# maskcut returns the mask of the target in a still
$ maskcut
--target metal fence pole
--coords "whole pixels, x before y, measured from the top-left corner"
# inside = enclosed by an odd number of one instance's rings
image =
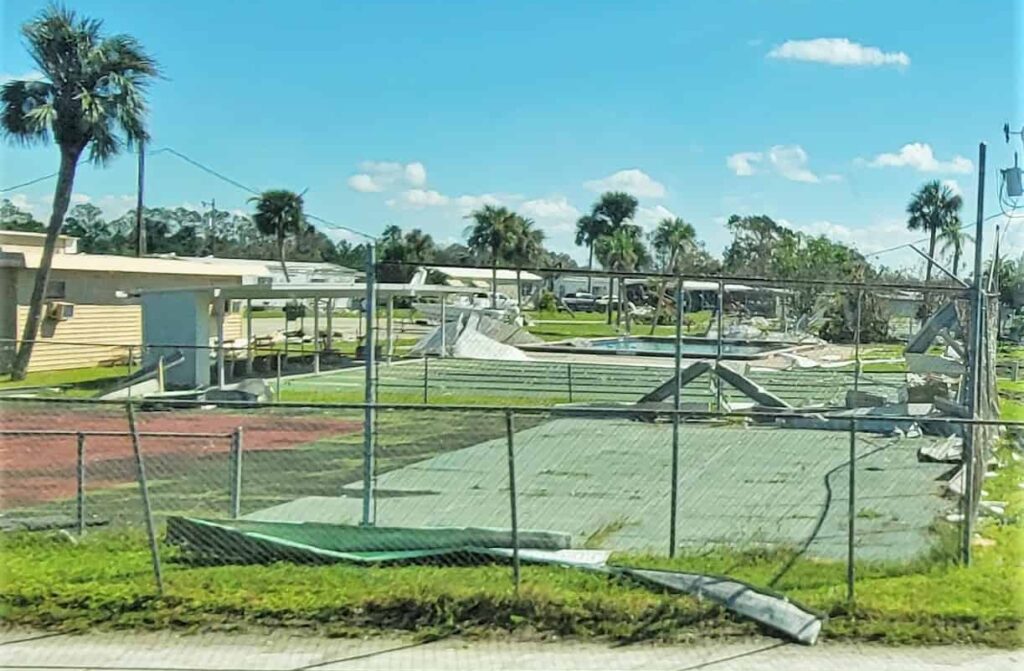
[[[76,438],[77,438],[76,471],[76,518],[77,532],[79,537],[84,535],[86,526],[85,511],[85,480],[86,476],[85,453],[85,433],[78,432]]]
[[[314,339],[313,337],[314,346],[313,363],[314,373],[320,374],[320,334],[319,311],[319,298],[313,298],[314,322]]]
[[[443,293],[440,298],[441,299],[440,310],[440,322],[441,326],[440,337],[440,358],[446,358],[446,353],[447,345],[446,341],[447,337],[446,330],[446,297]]]
[[[423,403],[427,405],[429,396],[429,358],[425,353],[424,356],[423,386]]]
[[[513,549],[512,565],[513,569],[513,579],[516,593],[518,593],[520,585],[520,568],[519,545],[517,499],[517,492],[515,474],[514,443],[514,413],[509,409],[506,413],[506,425],[509,483],[511,523],[511,533]]]
[[[677,281],[676,300],[675,361],[675,380],[674,409],[672,425],[671,489],[670,498],[670,512],[669,557],[675,557],[677,544],[678,491],[679,477],[679,430],[681,403],[682,347],[683,296],[683,282],[681,276]]]
[[[362,525],[373,525],[373,513],[374,437],[376,390],[375,392],[375,328],[376,292],[375,265],[375,249],[372,243],[367,245],[366,270],[366,296],[365,300],[366,330],[364,353],[365,377],[364,402],[364,431]]]
[[[280,402],[281,398],[282,368],[282,354],[279,350],[276,357],[276,383],[275,400]]]
[[[136,425],[134,407],[129,401],[126,406],[136,469],[136,473],[142,501],[147,534],[151,555],[152,564],[158,595],[163,596],[164,590],[161,565],[155,527],[149,495],[144,462],[141,450],[139,436]]]
[[[128,375],[129,378],[133,375],[133,362],[134,346],[129,344],[128,349],[128,357],[127,361]],[[132,385],[128,385],[127,390],[126,389],[128,398],[132,398]]]
[[[723,349],[724,325],[724,300],[725,286],[723,281],[719,280],[718,284],[717,317],[717,339],[716,360],[715,365],[716,371],[721,365],[722,353]],[[716,392],[716,412],[721,412],[722,408],[722,380],[716,376],[714,379]]]
[[[857,462],[856,451],[857,440],[856,431],[856,420],[851,418],[850,425],[848,485],[848,518],[847,563],[846,577],[847,585],[847,602],[852,603],[855,597],[855,565],[856,517],[856,466]],[[860,352],[863,291],[859,289],[857,293],[854,330],[854,371],[853,388],[855,396],[859,389],[859,383],[861,364]]]
[[[243,432],[243,427],[238,426],[232,434],[229,459],[230,477],[229,484],[230,514],[233,519],[237,519],[240,515],[242,482]]]
[[[572,363],[568,361],[567,366],[567,375],[568,397],[570,403],[574,402],[573,383],[573,372]]]

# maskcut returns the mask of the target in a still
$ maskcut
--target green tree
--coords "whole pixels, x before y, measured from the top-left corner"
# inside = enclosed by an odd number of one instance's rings
[[[637,198],[625,192],[605,192],[593,206],[592,215],[606,221],[609,229],[613,231],[621,226],[634,219],[639,204]]]
[[[606,269],[618,272],[630,272],[641,268],[649,259],[649,255],[640,237],[639,227],[623,225],[598,240],[595,253],[602,264]],[[623,284],[621,279],[618,283],[618,304],[617,321],[621,320],[624,309],[624,295]],[[612,296],[610,291],[608,303],[612,304]],[[610,306],[609,308],[609,324],[610,322]]]
[[[508,256],[510,261],[516,265],[516,277],[517,305],[521,305],[522,290],[521,275],[521,268],[525,265],[529,266],[536,265],[544,257],[545,251],[543,244],[544,232],[537,228],[532,220],[525,218],[517,217],[513,230]]]
[[[27,144],[45,142],[52,138],[59,148],[60,162],[43,252],[36,275],[21,342],[12,369],[11,379],[24,379],[41,321],[45,292],[57,240],[67,214],[79,159],[88,149],[88,161],[102,166],[123,148],[145,140],[146,107],[144,95],[148,82],[158,74],[156,63],[135,39],[126,35],[103,36],[100,21],[79,17],[71,10],[53,5],[21,27],[27,50],[43,77],[38,80],[15,80],[7,82],[0,91],[0,123],[6,136],[14,141]]]
[[[580,217],[576,223],[575,245],[580,246],[586,246],[588,250],[588,270],[593,270],[594,252],[594,246],[598,239],[609,232],[610,227],[607,219],[595,215],[591,213]],[[588,274],[588,293],[593,293],[592,276]]]
[[[511,251],[519,223],[518,215],[504,207],[485,205],[484,207],[471,213],[468,217],[474,222],[466,231],[468,247],[478,254],[488,258],[492,269],[491,308],[496,307],[497,282],[497,266]]]
[[[28,212],[23,211],[13,204],[10,200],[5,198],[0,203],[0,230],[5,230],[29,232],[45,232],[46,228],[42,223],[38,221]]]
[[[779,271],[786,263],[785,255],[793,250],[797,242],[797,234],[764,215],[750,216],[740,216],[735,214],[729,217],[726,227],[734,237],[724,255],[723,264],[726,271],[731,274],[741,274],[763,277],[777,276]]]
[[[942,252],[945,254],[952,254],[952,272],[954,276],[958,276],[959,266],[962,255],[964,243],[966,239],[966,235],[961,226],[959,217],[957,217],[956,223],[945,227],[939,234],[939,239],[942,245]]]
[[[255,203],[255,211],[252,218],[257,229],[263,236],[274,236],[277,253],[286,282],[290,282],[286,261],[285,243],[287,238],[303,232],[307,226],[303,209],[304,205],[302,196],[291,191],[278,189],[267,191],[249,200]]]
[[[407,250],[408,261],[419,263],[429,263],[433,261],[436,251],[436,247],[432,236],[424,232],[418,228],[414,228],[407,232],[404,237],[405,246]]]
[[[949,229],[962,227],[959,214],[962,207],[962,198],[949,187],[938,180],[933,180],[923,185],[913,196],[907,207],[908,218],[907,223],[908,230],[926,232],[929,237],[929,257],[934,260],[938,236]],[[930,282],[932,274],[932,262],[929,258],[926,267],[925,283]]]
[[[667,273],[679,273],[679,261],[688,251],[697,247],[696,232],[693,226],[679,217],[661,219],[652,236],[652,247],[662,263],[661,271]],[[653,335],[661,317],[667,282],[658,282],[658,298],[650,332]]]

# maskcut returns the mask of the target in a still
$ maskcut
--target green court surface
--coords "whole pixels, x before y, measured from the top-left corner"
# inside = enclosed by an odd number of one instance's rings
[[[378,367],[379,400],[425,401],[433,403],[456,402],[471,397],[480,404],[495,405],[525,403],[542,405],[569,402],[634,402],[673,376],[672,367],[636,365],[546,362],[501,362],[466,360],[418,359]],[[846,390],[854,387],[851,370],[772,370],[751,368],[748,376],[794,406],[820,404],[843,405]],[[283,400],[292,395],[316,394],[319,401],[330,401],[332,394],[340,401],[362,400],[364,373],[361,367],[312,376],[304,376],[287,380],[282,385]],[[905,373],[865,373],[860,378],[859,389],[880,394],[895,402],[898,388],[905,385]],[[705,374],[684,388],[683,401],[710,403],[715,397],[711,377]],[[723,385],[723,397],[730,401],[740,402],[749,400],[727,385]]]
[[[678,517],[678,546],[693,550],[723,543],[735,548],[772,546],[807,547],[808,556],[843,558],[847,547],[849,433],[839,432],[684,423],[680,429],[680,471]],[[575,546],[666,553],[669,545],[671,425],[608,419],[555,418],[514,434],[519,526],[570,533]],[[398,467],[396,454],[379,451],[376,507],[376,524],[391,526],[463,526],[508,527],[511,515],[505,438],[496,438]],[[856,549],[858,559],[906,559],[925,552],[934,540],[929,529],[937,517],[953,508],[940,494],[950,465],[917,462],[916,451],[937,439],[928,437],[899,439],[859,433],[857,442]],[[361,482],[355,481],[338,497],[311,496],[246,515],[250,520],[358,523],[361,513]]]

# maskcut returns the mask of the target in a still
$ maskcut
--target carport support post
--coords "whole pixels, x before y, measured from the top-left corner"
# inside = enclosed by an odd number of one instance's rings
[[[240,515],[240,503],[242,480],[242,462],[243,428],[239,425],[231,435],[231,440],[229,458],[230,477],[229,484],[230,514],[232,519],[237,519]]]
[[[225,302],[223,298],[217,297],[215,300],[216,330],[216,347],[217,345],[216,359],[218,387],[223,389],[225,382],[224,332]]]
[[[246,369],[246,375],[251,376],[253,372],[254,356],[253,344],[252,299],[246,299],[246,338],[247,346]]]
[[[84,536],[86,524],[85,515],[85,480],[86,476],[85,459],[85,434],[80,431],[77,435],[76,472],[76,517],[77,533],[79,537]]]
[[[366,269],[366,295],[365,302],[366,324],[364,352],[365,378],[364,401],[364,447],[362,521],[363,526],[371,526],[375,523],[372,518],[374,459],[374,434],[376,393],[375,386],[375,333],[374,326],[376,305],[375,246],[371,242],[367,246]]]
[[[717,303],[717,338],[716,361],[715,366],[716,370],[721,366],[722,352],[723,348],[724,308],[724,300],[725,286],[723,281],[719,280],[718,284]],[[716,412],[722,412],[722,379],[715,377],[716,399]]]
[[[335,302],[333,298],[329,298],[326,302],[326,327],[327,331],[326,342],[326,348],[328,352],[333,352],[333,317]]]
[[[387,341],[387,350],[386,348],[387,363],[390,364],[392,359],[393,347],[393,321],[394,297],[389,295],[387,302],[386,329]]]
[[[675,355],[675,390],[674,397],[672,429],[671,485],[670,502],[670,516],[669,557],[675,557],[677,544],[678,488],[679,484],[679,430],[681,403],[682,347],[682,326],[684,310],[683,305],[683,282],[681,277],[678,277],[675,300],[676,308]]]
[[[440,358],[445,358],[446,354],[446,295],[441,293],[441,303],[440,314],[441,326],[440,349]]]
[[[518,594],[520,585],[520,568],[518,522],[517,497],[515,474],[514,441],[514,413],[510,410],[506,410],[506,425],[509,483],[512,545],[513,549],[513,579],[516,593]]]
[[[320,340],[319,317],[319,298],[313,298],[314,324],[314,350],[313,361],[314,373],[320,373]]]
[[[152,564],[158,593],[162,598],[164,592],[161,565],[155,527],[149,495],[144,462],[140,446],[139,437],[136,425],[134,407],[129,401],[126,406],[137,476],[144,512],[148,540],[150,548]]]

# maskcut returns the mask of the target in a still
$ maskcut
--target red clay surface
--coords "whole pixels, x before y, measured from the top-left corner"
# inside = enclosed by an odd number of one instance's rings
[[[224,437],[141,437],[143,456],[180,455],[198,458],[230,451],[230,433],[242,426],[244,451],[292,449],[326,438],[361,431],[361,422],[349,419],[334,419],[320,415],[288,417],[269,413],[236,414],[196,411],[145,412],[137,415],[138,430],[143,433],[158,432],[220,434]],[[0,434],[0,510],[73,497],[76,489],[76,436],[67,436]],[[0,431],[41,430],[79,432],[110,431],[127,433],[128,427],[125,413],[106,413],[60,410],[53,412],[34,410],[0,413]],[[129,437],[87,435],[85,443],[88,488],[92,490],[131,481],[134,476],[133,453]],[[89,476],[88,471],[112,469],[98,468],[105,462],[125,462],[118,470],[125,476],[108,479]]]

